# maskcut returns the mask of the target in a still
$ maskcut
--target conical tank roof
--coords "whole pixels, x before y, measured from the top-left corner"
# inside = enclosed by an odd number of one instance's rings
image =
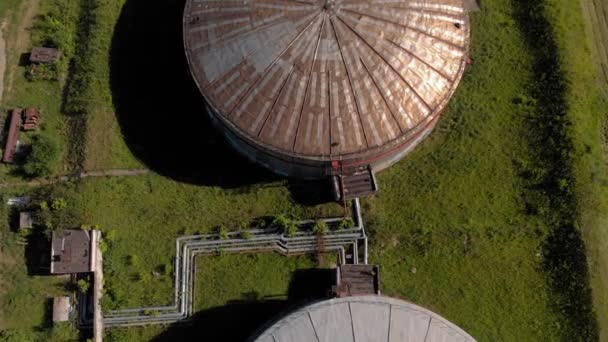
[[[469,41],[469,23],[463,0],[188,0],[184,17],[184,36],[186,52],[194,79],[218,120],[249,144],[296,159],[325,161],[372,158],[412,140],[428,126],[433,124],[453,93],[463,74]]]

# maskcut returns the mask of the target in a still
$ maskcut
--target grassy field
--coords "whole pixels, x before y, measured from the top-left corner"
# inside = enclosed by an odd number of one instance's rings
[[[605,228],[608,221],[608,197],[606,159],[608,155],[606,132],[608,120],[608,66],[606,38],[608,40],[608,2],[604,0],[581,1],[582,11],[576,2],[567,2],[551,1],[549,13],[553,22],[559,23],[555,28],[558,45],[563,52],[562,67],[569,83],[568,94],[569,112],[573,125],[572,133],[577,152],[574,161],[574,169],[576,181],[576,196],[578,204],[577,223],[581,228],[585,242],[594,302],[600,329],[600,340],[608,342],[608,234]],[[590,36],[588,41],[580,39],[584,32],[585,27]]]
[[[604,0],[594,0],[590,1],[580,1],[583,8],[583,13],[586,23],[587,33],[590,38],[590,42],[589,46],[593,53],[593,56],[597,65],[597,78],[599,78],[600,84],[603,89],[604,96],[608,98],[608,1]]]
[[[239,341],[245,339],[261,325],[274,318],[279,312],[287,311],[303,302],[307,298],[316,298],[325,294],[329,275],[326,270],[316,268],[318,263],[309,256],[299,256],[288,258],[272,253],[228,255],[218,257],[197,257],[195,307],[198,312],[194,318],[194,322],[186,326],[166,327],[150,327],[143,329],[115,329],[106,334],[107,341],[142,341],[146,340],[165,341],[173,341],[188,338],[216,341]],[[238,329],[226,329],[222,328],[238,322]]]
[[[40,244],[39,240],[21,238],[7,224],[15,214],[3,205],[0,209],[0,219],[2,224],[0,231],[0,304],[2,308],[0,315],[0,341],[53,341],[60,342],[77,339],[79,335],[78,331],[71,325],[57,325],[53,326],[50,322],[51,315],[52,297],[69,294],[68,288],[69,278],[63,276],[53,277],[45,275],[38,262],[41,251],[47,250],[45,244]],[[3,203],[8,196],[21,194],[23,190],[4,191],[0,196]],[[13,335],[13,339],[4,339],[7,335]]]
[[[362,202],[370,236],[370,261],[381,264],[383,292],[417,302],[452,320],[481,341],[595,341],[597,330],[589,290],[590,278],[599,322],[606,322],[606,237],[603,231],[605,178],[600,131],[602,103],[594,83],[596,74],[584,36],[584,22],[578,3],[560,1],[486,0],[480,13],[473,14],[472,63],[434,134],[405,160],[378,175],[381,191],[377,197]],[[137,178],[88,180],[39,190],[39,196],[67,199],[69,208],[62,221],[65,228],[99,224],[111,241],[105,258],[106,284],[105,309],[168,303],[171,297],[170,266],[175,236],[208,231],[221,224],[233,227],[256,217],[286,212],[301,217],[336,215],[342,209],[336,205],[317,205],[323,198],[310,184],[281,181],[232,153],[201,115],[200,100],[187,75],[181,50],[180,27],[182,2],[115,0],[95,2],[91,9],[82,62],[85,82],[83,87],[86,131],[83,165],[108,166],[135,166],[141,163],[159,173]],[[218,329],[231,322],[231,317],[255,316],[261,320],[249,322],[251,328],[267,317],[259,314],[285,307],[285,294],[289,300],[294,270],[312,268],[315,263],[305,257],[289,259],[272,255],[208,257],[198,264],[197,306],[202,323],[216,316]],[[139,328],[109,331],[107,339],[120,341],[165,340],[195,332],[186,326]],[[4,293],[22,301],[32,300],[9,286]],[[140,52],[153,45],[156,51],[142,60]],[[35,284],[35,278],[23,278],[22,282]],[[243,301],[255,311],[243,310]],[[589,255],[589,275],[584,247]],[[174,65],[176,69],[157,66]]]
[[[7,17],[8,12],[14,9],[19,5],[21,0],[5,0],[7,1],[3,1],[0,5],[0,18],[4,19],[5,18]]]
[[[9,51],[5,95],[3,101],[0,105],[0,120],[6,120],[10,109],[17,107],[38,107],[42,113],[41,131],[55,138],[59,146],[63,162],[58,165],[54,173],[63,174],[71,170],[67,161],[67,152],[69,148],[69,131],[66,124],[70,120],[62,113],[63,103],[63,88],[68,77],[68,66],[73,56],[78,27],[79,6],[77,2],[61,0],[25,0],[21,1],[9,1],[12,10],[7,12],[9,24],[7,30],[7,42]],[[24,56],[28,53],[33,45],[44,45],[49,35],[61,37],[56,39],[65,42],[61,47],[63,59],[59,65],[58,80],[43,80],[31,81],[27,79],[26,74],[28,67],[23,61]],[[3,163],[0,167],[0,181],[6,182],[19,181],[23,176],[19,166],[8,166]],[[58,29],[45,35],[41,28],[45,22],[45,17],[57,20],[61,15],[61,20],[57,21]],[[31,138],[32,133],[22,134],[20,140],[26,144]]]
[[[212,231],[221,224],[233,229],[257,217],[286,213],[299,217],[332,216],[340,215],[342,209],[339,205],[303,206],[293,200],[288,190],[280,183],[245,190],[225,190],[215,187],[204,187],[177,183],[159,176],[152,175],[138,178],[99,179],[67,184],[52,189],[49,195],[43,190],[44,196],[52,198],[63,198],[67,200],[71,214],[62,221],[63,228],[79,227],[83,224],[98,225],[108,234],[113,236],[109,249],[104,258],[106,295],[104,299],[105,309],[122,308],[146,305],[163,305],[171,302],[173,289],[171,271],[175,238],[179,236]]]

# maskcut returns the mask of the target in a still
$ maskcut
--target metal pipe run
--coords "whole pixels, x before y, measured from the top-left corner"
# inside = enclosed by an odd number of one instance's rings
[[[250,253],[274,251],[286,256],[319,252],[318,237],[311,231],[300,231],[292,236],[288,236],[276,230],[247,229],[252,238],[243,239],[240,232],[228,232],[228,239],[222,240],[218,233],[177,237],[175,244],[176,255],[174,261],[174,287],[173,304],[166,306],[155,306],[114,310],[106,313],[103,322],[106,327],[145,325],[152,324],[168,324],[188,319],[194,313],[195,261],[196,256],[223,253]],[[353,254],[352,263],[359,263],[359,244],[362,243],[364,252],[363,259],[367,264],[367,239],[360,210],[359,199],[353,199],[353,219],[355,227],[348,229],[336,229],[344,217],[324,219],[332,229],[324,236],[323,251],[330,252],[337,252],[341,264],[347,263],[346,256],[346,247],[350,248]],[[87,319],[88,301],[84,294],[79,299],[79,321],[82,326],[91,325],[91,320]],[[314,220],[305,220],[299,222],[300,227],[305,227],[315,222]]]

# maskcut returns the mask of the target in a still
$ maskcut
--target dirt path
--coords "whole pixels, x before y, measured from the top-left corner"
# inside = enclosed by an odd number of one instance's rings
[[[19,10],[21,14],[19,22],[14,39],[7,38],[7,50],[14,51],[17,55],[17,59],[19,58],[20,54],[25,53],[29,50],[31,42],[31,29],[33,25],[36,14],[37,15],[40,3],[40,0],[26,0],[23,1]],[[6,75],[7,79],[6,84],[6,93],[7,95],[11,93],[13,87],[14,75],[16,68],[11,68],[7,67],[7,71]],[[13,56],[7,56],[8,59]]]
[[[3,21],[0,25],[0,103],[2,103],[3,96],[4,92],[4,77],[6,70],[6,43],[3,37],[3,33],[6,26],[6,21]]]
[[[109,169],[111,170],[87,171],[72,175],[61,176],[56,178],[35,180],[27,182],[0,183],[0,189],[6,188],[27,187],[33,187],[46,185],[78,179],[102,177],[128,177],[139,176],[149,174],[149,169]]]
[[[592,44],[591,48],[593,52],[596,63],[598,63],[600,71],[600,78],[602,81],[602,86],[605,96],[608,96],[608,0],[581,0],[584,16],[587,23],[586,28],[588,34],[591,38]]]

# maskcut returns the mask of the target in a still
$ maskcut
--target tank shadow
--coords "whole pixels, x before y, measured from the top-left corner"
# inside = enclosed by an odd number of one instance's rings
[[[292,275],[286,299],[260,298],[256,292],[246,292],[242,294],[243,299],[232,301],[223,306],[215,307],[198,312],[186,323],[172,325],[164,332],[152,340],[156,342],[189,340],[212,341],[245,341],[252,336],[262,332],[265,327],[274,320],[279,319],[281,315],[309,303],[326,298],[331,285],[331,271],[327,269],[304,269],[295,271]]]
[[[194,184],[220,186],[230,188],[278,180],[278,176],[250,162],[232,149],[212,125],[205,112],[204,101],[190,75],[182,44],[182,16],[185,0],[170,1],[154,0],[128,0],[124,6],[113,34],[110,61],[112,96],[117,117],[124,137],[133,154],[152,170],[171,179]]]

